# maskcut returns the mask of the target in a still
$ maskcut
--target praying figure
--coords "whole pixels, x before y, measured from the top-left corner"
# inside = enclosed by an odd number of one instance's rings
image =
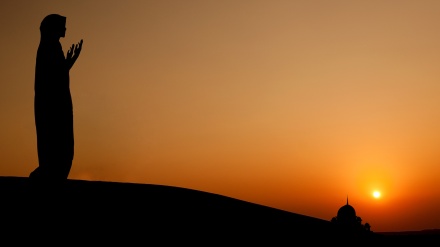
[[[43,19],[40,26],[40,41],[37,52],[36,59],[34,93],[34,111],[37,141],[38,167],[31,173],[29,177],[31,181],[44,183],[61,182],[67,180],[73,162],[74,152],[73,111],[73,107],[70,89],[69,71],[75,63],[80,54],[82,48],[83,40],[77,43],[72,45],[65,56],[60,42],[60,37],[65,37],[66,29],[66,17],[56,14],[50,14]]]

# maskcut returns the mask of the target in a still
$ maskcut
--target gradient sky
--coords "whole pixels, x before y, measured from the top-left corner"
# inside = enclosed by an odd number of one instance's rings
[[[373,231],[398,231],[440,228],[440,82],[440,1],[370,0],[308,0],[300,1],[260,0],[110,1],[17,1],[0,2],[0,69],[0,176],[27,176],[38,164],[33,108],[35,60],[40,37],[39,24],[47,14],[57,13],[67,17],[67,36],[60,40],[66,53],[72,43],[84,40],[82,53],[70,73],[74,111],[75,157],[69,178],[76,179],[171,185],[215,193],[331,221],[348,197],[358,216],[371,225]],[[371,197],[374,190],[382,192],[379,200]]]

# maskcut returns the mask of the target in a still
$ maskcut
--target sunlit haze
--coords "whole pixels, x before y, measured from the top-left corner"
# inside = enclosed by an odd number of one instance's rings
[[[377,199],[381,197],[381,193],[378,191],[374,191],[373,193],[373,197]]]
[[[66,36],[60,40],[65,54],[71,44],[84,40],[81,56],[69,73],[74,113],[75,154],[69,179],[127,182],[176,186],[211,192],[331,221],[347,198],[363,221],[370,223],[372,231],[398,231],[440,228],[440,188],[438,184],[440,176],[440,1],[375,0],[371,1],[333,0],[290,1],[278,0],[238,0],[82,1],[29,1],[1,1],[0,6],[1,45],[0,50],[0,158],[0,176],[27,176],[38,164],[33,106],[35,62],[40,36],[39,24],[46,15],[56,13],[67,17]]]

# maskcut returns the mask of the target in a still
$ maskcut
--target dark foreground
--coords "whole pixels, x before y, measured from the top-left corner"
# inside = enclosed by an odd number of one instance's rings
[[[60,246],[74,244],[89,245],[94,244],[105,245],[109,244],[138,245],[180,245],[217,246],[218,244],[234,246],[240,245],[291,246],[308,246],[312,244],[348,244],[352,246],[379,244],[408,244],[439,243],[439,235],[409,239],[401,236],[390,236],[374,233],[358,235],[350,234],[336,227],[330,221],[284,211],[211,193],[169,186],[127,183],[70,180],[62,187],[46,189],[41,189],[29,184],[27,178],[13,177],[0,177],[1,223],[0,239],[12,241],[13,245],[19,245],[31,243],[56,244]]]

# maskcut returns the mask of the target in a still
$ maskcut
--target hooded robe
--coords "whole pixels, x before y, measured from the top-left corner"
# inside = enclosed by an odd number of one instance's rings
[[[53,14],[44,18],[40,27],[41,37],[36,58],[34,94],[34,109],[37,143],[37,147],[39,166],[31,173],[30,177],[51,180],[67,179],[72,163],[74,152],[73,121],[73,108],[69,82],[69,69],[59,40],[60,36],[60,29],[65,31],[66,18],[59,15]]]

